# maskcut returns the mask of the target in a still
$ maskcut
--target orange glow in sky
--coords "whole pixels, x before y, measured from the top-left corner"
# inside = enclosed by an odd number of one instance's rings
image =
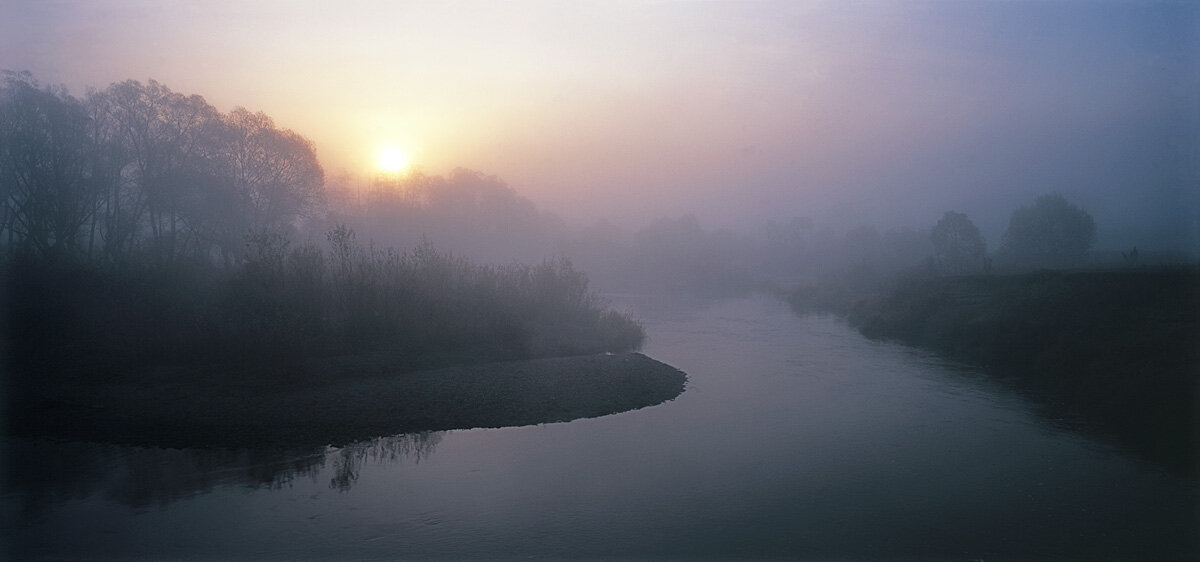
[[[1170,179],[1156,159],[1190,142],[1166,127],[1196,128],[1197,8],[1181,3],[1138,11],[1135,3],[877,2],[743,2],[531,1],[497,2],[285,1],[133,2],[101,1],[0,3],[0,69],[29,70],[43,83],[65,85],[77,96],[125,79],[154,79],[180,93],[201,95],[222,112],[244,105],[311,139],[328,176],[366,177],[381,170],[415,167],[440,175],[460,166],[499,176],[543,208],[584,222],[603,217],[635,223],[691,212],[711,220],[809,215],[830,209],[844,209],[847,221],[871,222],[886,213],[908,212],[901,224],[935,221],[947,203],[974,216],[1056,190],[1100,213],[1102,204],[1124,213],[1128,200],[1108,195],[1146,182],[1148,172]],[[380,150],[391,143],[399,151],[381,159]],[[1163,205],[1186,209],[1190,199]]]
[[[376,163],[379,170],[386,173],[398,173],[406,170],[411,165],[411,159],[409,153],[403,149],[394,145],[386,145],[379,148],[376,153]]]

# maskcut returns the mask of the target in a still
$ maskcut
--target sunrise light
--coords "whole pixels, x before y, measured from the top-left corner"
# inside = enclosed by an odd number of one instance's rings
[[[11,559],[194,558],[467,559],[489,557],[877,559],[940,558],[1200,560],[1200,0],[740,0],[173,0],[0,0],[0,473],[2,551]]]
[[[379,148],[376,153],[376,165],[381,172],[388,173],[399,173],[404,171],[411,165],[411,160],[409,152],[395,145],[388,145]]]

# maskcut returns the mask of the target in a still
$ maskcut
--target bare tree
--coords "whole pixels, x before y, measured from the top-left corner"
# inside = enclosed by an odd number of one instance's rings
[[[172,257],[196,241],[185,217],[194,217],[193,210],[185,208],[187,201],[196,201],[196,177],[211,173],[212,158],[217,153],[221,114],[200,96],[179,94],[151,79],[146,85],[132,79],[112,86],[92,96],[91,102],[97,115],[105,124],[101,131],[120,145],[125,162],[121,169],[121,181],[111,186],[105,203],[107,243],[111,254],[127,251],[140,240],[150,240],[164,257]],[[144,228],[146,236],[139,236]]]
[[[240,106],[225,117],[223,160],[236,192],[246,205],[248,227],[276,229],[292,225],[298,220],[311,216],[323,203],[322,192],[324,174],[310,141],[293,131],[276,129],[272,119],[263,112],[252,113]]]
[[[89,135],[89,118],[84,105],[61,89],[40,87],[28,73],[6,73],[0,93],[0,191],[3,197],[3,221],[0,225],[12,246],[19,247],[45,255],[79,253],[84,250],[80,242],[83,227],[89,223],[96,212],[98,188],[94,170],[97,165],[93,140]]]

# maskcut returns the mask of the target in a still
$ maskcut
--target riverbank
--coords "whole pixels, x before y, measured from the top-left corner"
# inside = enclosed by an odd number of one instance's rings
[[[361,373],[286,382],[259,377],[144,375],[135,380],[91,382],[85,377],[32,387],[25,398],[10,405],[8,432],[16,435],[175,447],[287,447],[337,445],[384,435],[422,431],[529,425],[601,416],[651,406],[674,399],[685,390],[685,373],[636,352],[549,358],[456,366],[391,375],[349,364],[350,360],[323,365]]]
[[[1200,325],[1200,271],[1189,268],[1092,271],[1048,271],[1011,275],[982,275],[929,278],[910,281],[885,294],[862,298],[850,308],[846,319],[864,335],[933,350],[951,358],[974,364],[1007,380],[1058,418],[1078,419],[1149,457],[1192,474],[1200,473]]]

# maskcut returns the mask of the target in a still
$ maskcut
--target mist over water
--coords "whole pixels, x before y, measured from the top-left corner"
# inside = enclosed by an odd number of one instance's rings
[[[0,2],[0,448],[4,544],[15,558],[162,559],[433,558],[1200,559],[1200,32],[1200,6],[1186,2],[545,2],[418,4],[382,2]]]
[[[613,416],[561,424],[389,438],[340,449],[302,453],[111,450],[90,463],[108,476],[88,484],[66,480],[52,486],[6,488],[5,502],[18,502],[41,489],[40,509],[18,521],[31,553],[52,557],[96,552],[112,557],[191,555],[222,557],[258,553],[266,557],[372,558],[575,556],[656,557],[915,557],[921,559],[1010,557],[1118,559],[1124,557],[1183,558],[1195,553],[1195,481],[1181,479],[1039,416],[1019,395],[974,370],[896,345],[870,342],[833,318],[798,318],[776,301],[762,298],[688,302],[613,297],[645,320],[650,337],[645,351],[688,370],[689,391],[666,405]],[[45,444],[21,450],[50,462],[72,448]],[[122,482],[143,482],[142,493],[128,493]],[[56,540],[71,525],[75,541]],[[148,474],[179,474],[167,481],[148,478]],[[75,529],[79,517],[96,522]]]

